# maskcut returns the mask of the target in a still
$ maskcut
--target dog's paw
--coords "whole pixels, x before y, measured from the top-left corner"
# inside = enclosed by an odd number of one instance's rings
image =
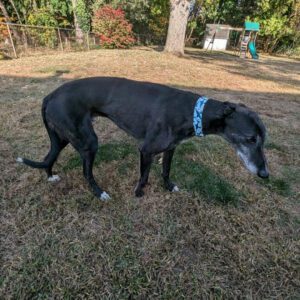
[[[108,195],[110,194],[108,194],[104,191],[103,191],[100,196],[100,199],[103,201],[107,201],[111,199],[112,198]]]
[[[173,192],[178,192],[180,191],[177,185],[173,183],[170,181],[166,181],[165,183],[165,187],[168,191]]]
[[[48,181],[51,182],[56,182],[60,181],[60,177],[57,175],[53,175],[49,177],[48,176]]]
[[[179,187],[175,185],[172,190],[172,192],[178,192],[181,190],[178,188]]]
[[[143,190],[140,189],[136,189],[135,191],[135,195],[136,197],[140,197],[144,196],[144,194]]]
[[[21,163],[25,162],[24,161],[23,158],[19,157],[17,157],[16,162]]]

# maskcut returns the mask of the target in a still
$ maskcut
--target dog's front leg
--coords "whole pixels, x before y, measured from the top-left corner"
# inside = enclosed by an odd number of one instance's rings
[[[144,194],[143,189],[147,183],[148,181],[149,174],[153,158],[153,154],[140,150],[140,178],[138,183],[135,189],[135,196],[138,197],[142,197]]]
[[[162,175],[164,182],[165,188],[170,191],[175,192],[179,191],[179,189],[175,184],[170,181],[169,177],[171,166],[172,159],[175,151],[175,148],[174,148],[164,152],[163,157],[163,162],[162,167],[163,171]]]

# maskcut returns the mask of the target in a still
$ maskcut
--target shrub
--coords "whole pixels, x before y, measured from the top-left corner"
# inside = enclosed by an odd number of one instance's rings
[[[4,58],[3,49],[7,38],[8,38],[9,34],[7,28],[7,26],[3,24],[0,24],[0,60],[2,60]],[[4,17],[0,17],[0,22],[5,22],[5,18]]]
[[[101,46],[104,48],[128,48],[134,44],[135,40],[133,36],[132,29],[132,25],[126,20],[124,11],[121,8],[115,9],[108,5],[106,5],[101,8],[95,11],[92,22],[93,32],[99,35],[100,39]]]
[[[0,24],[0,41],[3,40],[4,40],[9,37],[9,32],[8,34],[7,26],[4,24]],[[4,17],[0,17],[0,22],[6,22],[5,18]]]
[[[55,29],[51,28],[44,29],[34,28],[30,28],[30,34],[32,38],[34,43],[38,46],[42,46],[53,47],[55,46],[57,42],[57,38]],[[58,26],[58,22],[48,9],[47,9],[41,8],[43,9],[38,9],[31,13],[28,18],[28,24],[30,25],[39,26],[56,27]]]

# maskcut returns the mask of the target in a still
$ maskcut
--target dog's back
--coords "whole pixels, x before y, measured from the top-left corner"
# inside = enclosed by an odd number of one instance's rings
[[[65,84],[53,92],[47,97],[46,118],[49,124],[61,127],[62,131],[70,126],[77,126],[89,116],[104,116],[110,119],[129,134],[138,139],[143,139],[147,133],[149,126],[154,126],[153,122],[155,122],[175,124],[182,121],[182,109],[193,109],[188,104],[189,99],[187,96],[189,93],[191,102],[193,102],[197,99],[197,95],[162,85],[145,82],[140,82],[122,78],[108,77],[91,77],[93,78],[80,79]],[[161,124],[161,126],[166,126],[166,124]]]

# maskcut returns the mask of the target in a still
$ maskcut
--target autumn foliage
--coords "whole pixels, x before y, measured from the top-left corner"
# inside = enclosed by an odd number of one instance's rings
[[[8,27],[4,24],[0,24],[0,40],[7,38],[9,35],[7,28]],[[4,22],[6,21],[4,17],[0,17],[0,22]]]
[[[121,8],[115,9],[108,5],[106,5],[95,11],[92,22],[93,32],[99,34],[101,46],[104,48],[128,48],[134,44],[135,40],[133,36],[132,30],[132,26],[125,17],[125,13]]]

